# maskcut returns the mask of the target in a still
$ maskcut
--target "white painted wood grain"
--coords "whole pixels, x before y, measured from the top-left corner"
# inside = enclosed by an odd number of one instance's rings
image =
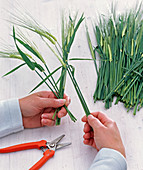
[[[84,114],[84,112],[69,78],[67,81],[66,93],[72,98],[72,102],[69,108],[75,114],[78,119],[76,123],[71,122],[68,117],[63,118],[60,127],[47,127],[36,129],[29,129],[0,139],[0,147],[3,147],[19,143],[31,141],[35,141],[43,139],[50,140],[64,133],[66,136],[63,142],[72,142],[72,145],[64,149],[57,151],[54,157],[45,164],[41,169],[44,170],[84,170],[88,169],[96,154],[96,150],[90,147],[83,145],[82,141],[83,131],[83,123],[81,122],[81,118]],[[96,81],[96,76],[94,66],[92,62],[72,62],[76,69],[76,77],[91,111],[102,111],[106,113],[117,122],[126,148],[128,167],[129,170],[143,170],[143,113],[143,109],[134,117],[130,111],[128,114],[122,104],[115,106],[108,110],[104,110],[104,104],[100,102],[94,104],[92,98]],[[90,25],[92,20],[97,20],[97,15],[102,13],[107,14],[110,7],[111,1],[109,0],[41,0],[20,0],[18,1],[14,0],[10,1],[4,0],[0,0],[0,37],[6,40],[4,41],[11,43],[12,41],[9,35],[12,29],[8,23],[2,19],[11,17],[5,9],[15,12],[15,6],[17,6],[17,2],[22,4],[24,8],[30,11],[32,15],[48,28],[60,41],[60,26],[61,12],[63,8],[68,14],[68,11],[75,13],[78,9],[80,13],[84,12],[87,19],[87,23]],[[34,74],[24,67],[14,74],[5,78],[0,78],[0,100],[16,97],[21,97],[27,95],[30,90],[39,82],[39,78]],[[8,154],[0,154],[0,170],[23,170],[27,169],[35,163],[42,156],[42,152],[38,150],[31,150]],[[84,57],[86,58],[90,56],[86,39],[84,25],[83,23],[80,29],[80,33],[78,32],[70,54],[71,57]],[[19,61],[0,59],[0,76],[2,75],[19,63]],[[136,3],[136,0],[117,0],[118,12],[122,12],[126,9],[127,10],[134,7]],[[44,55],[48,57],[48,62],[52,70],[58,62],[49,50],[48,50],[38,43],[40,49]],[[47,90],[47,87],[43,86],[38,90]],[[37,41],[36,37],[31,37]],[[88,29],[92,32],[91,28]],[[94,41],[94,36],[92,38]]]

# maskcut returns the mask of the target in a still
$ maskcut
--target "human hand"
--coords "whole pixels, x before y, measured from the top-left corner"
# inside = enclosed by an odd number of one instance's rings
[[[82,119],[83,122],[85,122],[84,129],[84,133],[85,133],[83,137],[84,139],[84,144],[92,146],[99,150],[103,148],[110,148],[119,151],[125,158],[125,149],[121,139],[120,133],[116,124],[113,120],[109,118],[104,114],[100,112],[99,112],[90,113],[92,114],[87,117],[85,115]]]
[[[65,108],[63,107],[64,105],[68,106],[70,102],[70,98],[68,96],[64,95],[64,99],[57,99],[55,95],[50,91],[42,91],[30,95],[21,99],[19,99],[19,102],[23,120],[23,124],[25,128],[34,128],[44,126],[51,126],[55,125],[55,123],[56,115],[54,119],[52,119],[52,118],[56,109],[57,108],[61,107],[62,107],[61,110],[57,113],[57,115],[60,119],[61,118],[67,114],[67,112]]]

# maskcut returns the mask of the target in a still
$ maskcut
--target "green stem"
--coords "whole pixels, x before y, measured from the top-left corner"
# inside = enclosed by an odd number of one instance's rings
[[[69,110],[67,107],[67,106],[64,105],[64,107],[68,113],[71,119],[71,120],[75,122],[77,120]],[[45,83],[54,94],[59,100],[61,97],[60,98],[58,93],[56,94],[53,90],[48,84],[45,80]],[[60,125],[60,118],[57,117],[56,121],[56,125]],[[42,76],[38,73],[39,72],[35,70],[35,71],[39,77],[43,80],[44,80]],[[58,95],[57,96],[57,94],[58,94]]]
[[[64,97],[64,93],[66,80],[66,69],[64,67],[62,68],[61,77],[59,89],[59,93],[58,94],[60,98],[63,98]],[[60,123],[60,118],[58,118],[56,122],[56,125],[59,125]]]
[[[50,77],[52,78],[52,81],[50,80],[50,78],[48,78],[49,81],[55,90],[58,93],[59,90],[58,90],[58,88],[53,78],[53,76]],[[50,70],[48,69],[48,67],[46,67],[47,70],[49,74],[51,74]],[[44,72],[44,74],[47,77],[47,74]],[[53,81],[53,83],[52,82]],[[53,84],[54,83],[54,84]]]
[[[72,72],[70,67],[68,64],[68,69],[67,70],[71,79],[77,93],[81,103],[85,112],[87,116],[91,113],[90,112],[84,98],[78,85],[76,81],[76,80],[72,74]]]
[[[48,84],[45,80],[45,83],[54,94],[58,99],[59,97]],[[45,79],[39,74],[39,73],[36,69],[35,71],[39,77],[43,80]]]

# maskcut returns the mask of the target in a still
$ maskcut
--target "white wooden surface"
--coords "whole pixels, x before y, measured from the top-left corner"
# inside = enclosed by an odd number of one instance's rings
[[[43,139],[50,140],[62,134],[67,134],[63,142],[72,142],[72,145],[64,149],[57,151],[55,156],[44,165],[41,169],[44,170],[84,170],[88,169],[96,154],[96,150],[83,144],[83,124],[81,121],[84,112],[69,78],[68,77],[66,92],[71,98],[72,102],[69,108],[79,120],[75,124],[67,117],[63,118],[60,126],[56,127],[47,127],[35,129],[29,129],[0,139],[0,147],[4,147],[19,143],[31,141],[35,141]],[[143,109],[134,117],[131,110],[128,114],[121,103],[106,111],[102,102],[93,103],[92,96],[95,88],[96,80],[96,76],[94,66],[92,62],[73,62],[73,64],[76,68],[76,77],[91,111],[102,111],[108,114],[113,119],[116,121],[119,127],[126,150],[128,167],[128,170],[143,170]],[[67,12],[70,10],[73,14],[79,9],[79,14],[83,11],[90,26],[91,20],[96,20],[97,13],[101,14],[102,13],[107,14],[110,7],[111,1],[109,0],[58,0],[13,0],[9,1],[5,0],[0,0],[0,37],[10,44],[12,41],[9,35],[11,33],[12,27],[2,19],[7,18],[11,19],[7,11],[15,11],[14,6],[17,6],[17,2],[22,4],[24,8],[30,11],[32,15],[36,18],[43,24],[48,27],[51,32],[60,40],[60,15],[63,8]],[[30,90],[39,82],[39,78],[25,67],[12,75],[5,78],[0,78],[0,100],[18,97],[18,98],[27,95]],[[0,170],[24,170],[30,168],[42,156],[42,152],[38,150],[30,150],[7,154],[0,154]],[[90,57],[85,34],[85,28],[83,23],[74,42],[71,52],[71,56],[76,57]],[[20,61],[0,59],[0,76],[1,76],[19,63]],[[122,12],[126,9],[134,8],[137,0],[118,0],[117,2],[118,12]],[[58,63],[54,56],[42,46],[38,43],[43,54],[48,57],[48,61],[51,68],[54,68]],[[42,86],[39,90],[48,90],[46,86]],[[90,28],[90,32],[92,33],[92,29]],[[94,37],[92,37],[92,38],[94,42]]]

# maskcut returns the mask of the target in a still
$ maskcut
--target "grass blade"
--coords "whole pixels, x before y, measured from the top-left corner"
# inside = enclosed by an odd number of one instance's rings
[[[3,77],[4,77],[14,72],[26,64],[27,63],[22,63],[24,64],[21,64],[10,71],[2,76]]]
[[[19,53],[25,62],[31,70],[34,70],[35,68],[35,66],[26,55],[26,54],[21,51],[18,46],[16,42],[15,31],[14,26],[13,28],[13,36],[16,47]]]

